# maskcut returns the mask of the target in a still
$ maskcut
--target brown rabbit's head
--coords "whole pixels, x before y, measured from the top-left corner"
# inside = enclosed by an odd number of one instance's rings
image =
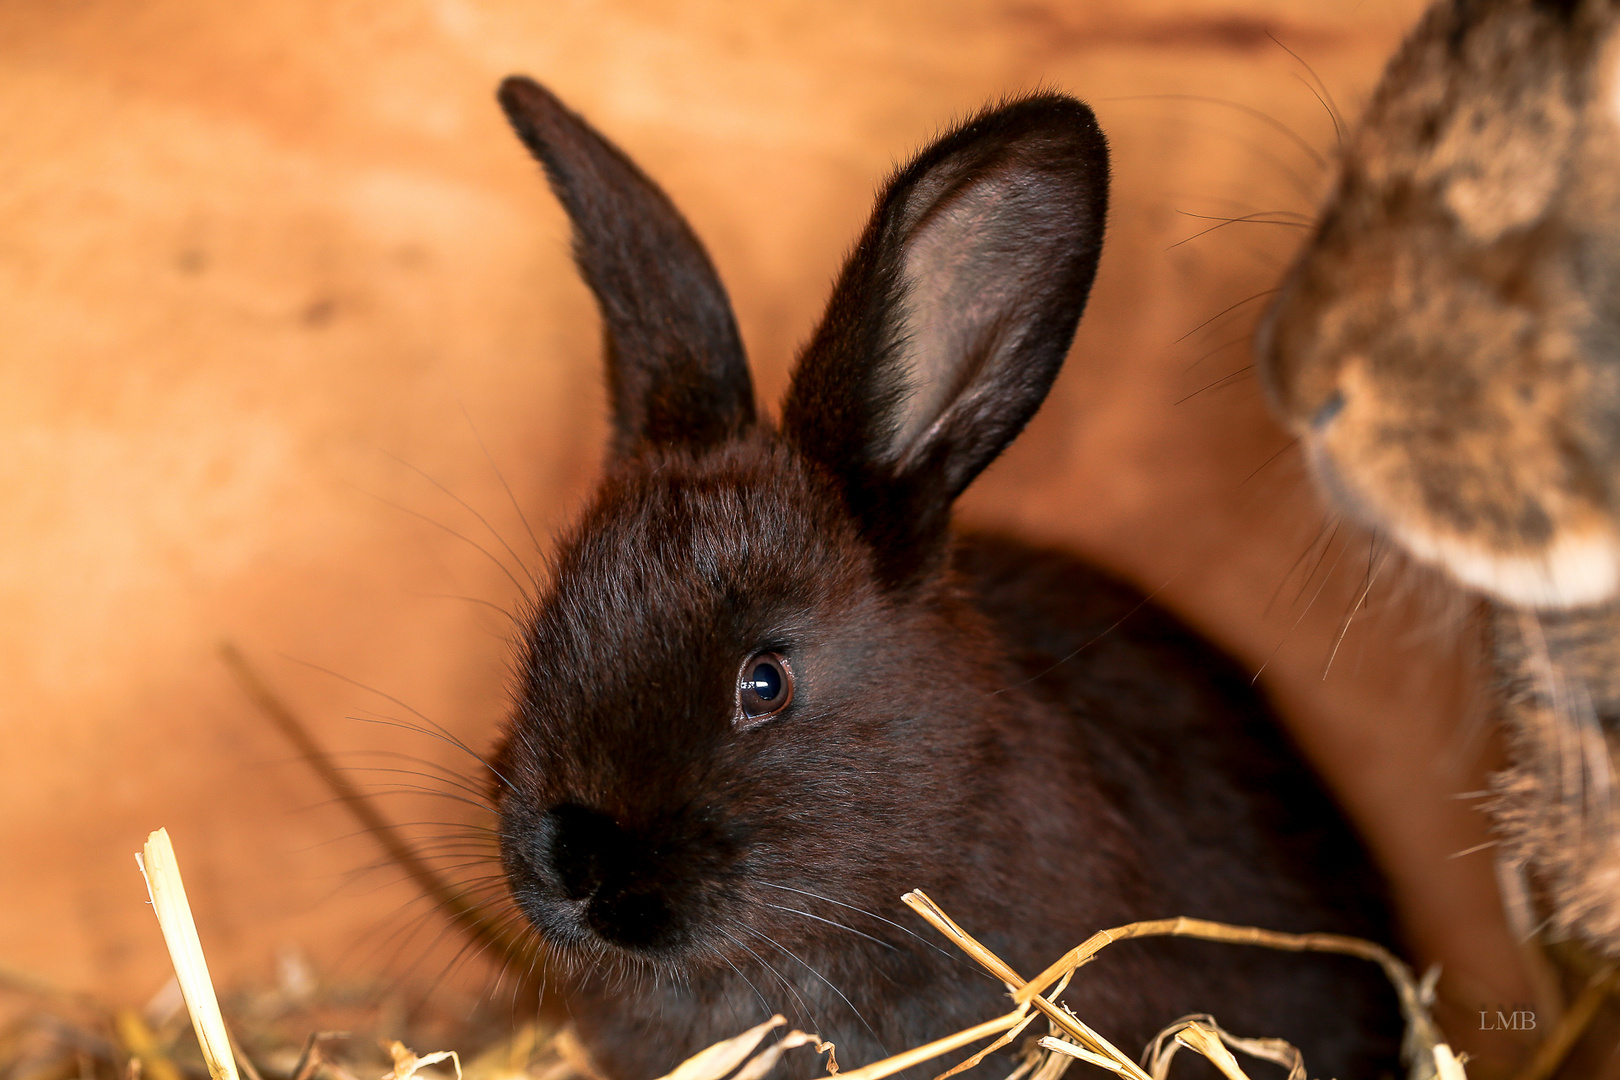
[[[1363,120],[1346,145],[1338,184],[1263,328],[1257,358],[1275,406],[1302,441],[1320,484],[1341,509],[1466,583],[1514,604],[1562,608],[1602,601],[1620,591],[1620,39],[1620,6],[1609,0],[1443,0],[1430,10],[1387,69]]]

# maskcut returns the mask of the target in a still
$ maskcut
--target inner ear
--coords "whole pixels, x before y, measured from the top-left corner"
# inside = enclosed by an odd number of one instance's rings
[[[946,412],[983,380],[991,360],[1016,343],[1005,339],[1019,334],[1029,314],[1028,278],[1039,269],[1029,263],[1043,250],[1027,241],[1041,214],[1041,185],[1007,176],[980,181],[935,204],[917,225],[904,257],[897,360],[902,388],[892,419],[892,454],[901,470],[918,465],[917,453]]]
[[[952,502],[1026,424],[1045,396],[1068,350],[1097,266],[1106,214],[1108,171],[1107,146],[1090,110],[1074,98],[1045,93],[982,113],[926,148],[887,183],[865,231],[835,284],[827,309],[794,374],[783,410],[783,429],[802,454],[832,473],[887,578],[899,584],[940,566]]]

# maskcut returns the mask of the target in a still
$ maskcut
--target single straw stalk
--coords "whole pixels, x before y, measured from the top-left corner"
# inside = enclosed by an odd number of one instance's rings
[[[236,1063],[181,878],[173,847],[165,828],[152,832],[136,860],[147,883],[149,896],[165,939],[184,999],[206,1063],[213,1080],[240,1080]]]

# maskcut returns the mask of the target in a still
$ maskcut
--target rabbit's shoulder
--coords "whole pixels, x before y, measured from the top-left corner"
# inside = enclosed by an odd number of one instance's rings
[[[979,610],[990,619],[1006,649],[1014,673],[1036,697],[1102,709],[1110,726],[1126,725],[1150,737],[1156,730],[1167,735],[1193,728],[1222,728],[1251,715],[1266,715],[1267,707],[1238,663],[1133,586],[1062,549],[1035,545],[1001,533],[973,531],[960,534],[954,552],[954,567]]]
[[[1274,896],[1273,926],[1317,930],[1327,926],[1389,942],[1391,935],[1381,877],[1248,672],[1232,657],[1133,586],[1061,549],[1033,545],[1005,535],[974,531],[958,535],[953,566],[976,606],[991,622],[1006,652],[1008,682],[1075,725],[1096,783],[1154,857],[1188,867],[1207,854],[1223,865],[1202,880],[1200,903],[1231,906],[1232,918],[1255,918],[1255,905],[1284,882],[1311,882],[1308,890]]]

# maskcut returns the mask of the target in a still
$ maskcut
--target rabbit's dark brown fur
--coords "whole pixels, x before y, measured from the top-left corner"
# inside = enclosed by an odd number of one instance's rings
[[[1492,615],[1491,646],[1512,758],[1493,810],[1508,864],[1528,871],[1556,935],[1577,934],[1612,957],[1620,957],[1620,848],[1614,826],[1614,778],[1620,756],[1620,535],[1620,73],[1620,5],[1608,0],[1445,0],[1431,8],[1390,65],[1346,151],[1336,188],[1273,310],[1258,355],[1273,401],[1304,444],[1322,487],[1336,506],[1507,605]]]
[[[777,1010],[838,1043],[845,1067],[924,1042],[1005,1011],[1004,988],[949,952],[897,900],[920,886],[1013,966],[1032,974],[1098,928],[1181,913],[1286,930],[1338,931],[1389,940],[1381,880],[1234,664],[1129,589],[1064,555],[950,530],[950,504],[1038,408],[1067,351],[1096,267],[1106,208],[1107,148],[1088,108],[1059,94],[1029,97],[982,114],[936,141],[887,184],[795,374],[778,426],[758,417],[730,307],[706,255],[665,198],[628,160],[533,82],[512,79],[501,100],[574,219],[576,256],[604,311],[615,437],[604,480],[580,520],[558,540],[551,576],[522,639],[515,712],[495,763],[504,865],[515,901],[545,940],[589,1051],[612,1080],[643,1080]],[[1233,1031],[1295,1040],[1316,1075],[1371,1076],[1392,1063],[1399,1018],[1378,970],[1355,961],[1181,941],[1119,944],[1077,978],[1065,999],[1091,1024],[1132,1051],[1182,1013],[1211,1010]],[[779,657],[793,689],[781,711],[758,718],[743,703],[755,654]]]

